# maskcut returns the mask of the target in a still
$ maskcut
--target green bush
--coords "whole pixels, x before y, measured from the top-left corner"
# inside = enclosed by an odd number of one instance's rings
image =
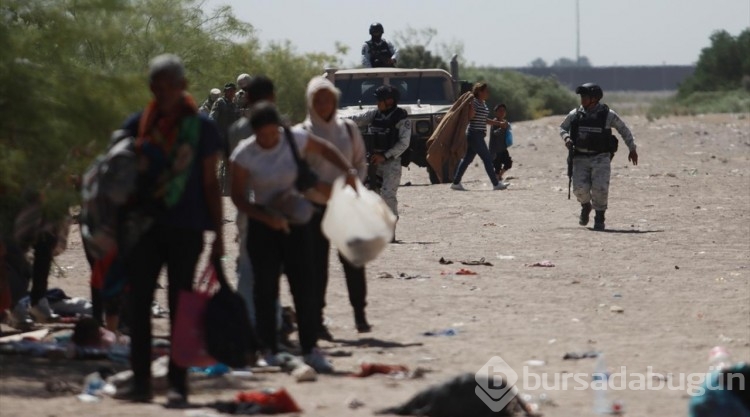
[[[647,113],[647,117],[651,120],[671,115],[691,115],[713,113],[747,113],[750,109],[750,92],[742,89],[731,91],[695,92],[685,97],[675,97],[657,101],[652,106]]]
[[[181,57],[186,67],[190,90],[200,103],[211,89],[235,80],[239,73],[264,74],[275,80],[280,108],[294,121],[302,120],[306,111],[304,91],[308,80],[314,75],[322,74],[324,65],[337,62],[338,57],[322,54],[298,55],[288,43],[261,47],[250,24],[238,21],[229,7],[222,7],[209,14],[202,12],[202,2],[198,0],[3,0],[0,4],[0,102],[0,234],[6,234],[25,190],[40,192],[44,195],[44,208],[50,217],[59,216],[78,201],[78,194],[68,181],[70,174],[81,174],[94,157],[105,148],[111,131],[117,128],[128,115],[142,108],[150,98],[146,77],[149,59],[168,51]]]
[[[497,103],[504,102],[508,108],[508,120],[512,121],[531,120],[555,114],[566,114],[573,108],[577,106],[578,102],[575,95],[552,78],[544,78],[531,76],[514,71],[500,70],[488,68],[466,68],[464,72],[464,77],[470,80],[478,82],[487,82],[490,90],[490,97],[487,104],[492,109]]]

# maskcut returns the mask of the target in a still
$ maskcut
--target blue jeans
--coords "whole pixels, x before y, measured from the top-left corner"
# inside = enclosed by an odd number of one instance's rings
[[[488,176],[494,187],[498,182],[493,165],[493,159],[486,144],[485,139],[486,132],[482,130],[477,130],[467,129],[467,141],[468,147],[465,155],[459,164],[452,184],[459,184],[466,170],[478,154],[483,163]]]

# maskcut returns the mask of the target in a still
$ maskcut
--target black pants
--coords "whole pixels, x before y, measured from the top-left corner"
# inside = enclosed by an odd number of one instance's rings
[[[151,364],[152,336],[151,309],[156,285],[162,266],[166,264],[168,281],[168,298],[170,325],[170,333],[173,326],[177,307],[177,298],[180,290],[191,290],[198,260],[203,248],[203,231],[156,225],[139,240],[128,255],[126,263],[127,274],[130,284],[130,293],[128,297],[130,312],[131,340],[131,365],[134,375],[134,383],[137,390],[151,392]],[[186,396],[187,392],[187,370],[176,365],[170,360],[168,372],[168,378],[171,387]]]
[[[276,303],[279,293],[279,282],[282,271],[287,277],[297,316],[299,340],[303,355],[309,353],[315,348],[317,342],[319,307],[313,279],[310,229],[309,225],[292,225],[290,233],[273,230],[264,223],[248,218],[247,247],[254,274],[254,296],[256,312],[257,331],[262,348],[278,353]]]
[[[33,250],[34,254],[32,270],[32,286],[30,294],[30,299],[31,305],[36,305],[40,299],[45,298],[48,288],[48,283],[53,257],[52,252],[57,242],[57,238],[54,234],[47,232],[42,232],[33,246]]]
[[[322,207],[320,211],[315,213],[310,223],[312,231],[313,241],[313,260],[316,270],[315,276],[320,306],[320,311],[319,322],[322,326],[323,318],[323,310],[326,305],[325,299],[327,290],[329,265],[330,242],[322,232],[321,224],[324,212]],[[339,259],[343,267],[349,297],[349,301],[354,310],[355,316],[364,313],[366,305],[366,297],[367,293],[365,268],[355,266],[351,263],[339,253]]]
[[[511,169],[513,161],[509,154],[507,149],[497,153],[493,161],[493,166],[497,174],[502,170],[506,171]]]

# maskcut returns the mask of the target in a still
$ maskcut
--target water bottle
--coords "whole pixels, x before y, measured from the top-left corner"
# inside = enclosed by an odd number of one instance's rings
[[[592,379],[593,382],[597,382],[597,389],[594,389],[594,411],[598,414],[608,414],[611,410],[611,403],[608,399],[607,391],[609,374],[607,370],[604,356],[601,352],[597,358]]]
[[[98,396],[104,387],[105,381],[101,377],[100,372],[95,372],[86,376],[84,380],[83,389],[83,393],[94,396]]]
[[[592,381],[600,381],[596,384],[598,388],[594,390],[594,412],[599,415],[618,415],[624,412],[623,404],[619,401],[610,399],[608,393],[608,381],[610,374],[607,369],[603,354],[599,352],[592,377]]]
[[[709,371],[717,371],[729,367],[732,363],[731,356],[727,349],[722,346],[714,346],[709,352],[708,359],[709,367]]]

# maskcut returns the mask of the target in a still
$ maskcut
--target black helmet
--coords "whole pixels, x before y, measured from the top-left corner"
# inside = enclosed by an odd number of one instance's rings
[[[372,23],[369,29],[369,33],[370,35],[377,34],[383,34],[384,30],[382,24],[378,23]]]
[[[394,103],[398,103],[400,96],[398,90],[391,86],[387,85],[382,85],[375,90],[375,97],[379,100],[384,100],[390,98],[394,100]]]
[[[577,87],[575,91],[577,95],[583,95],[596,98],[597,99],[601,99],[603,96],[603,92],[602,88],[598,85],[593,83],[586,83]]]

